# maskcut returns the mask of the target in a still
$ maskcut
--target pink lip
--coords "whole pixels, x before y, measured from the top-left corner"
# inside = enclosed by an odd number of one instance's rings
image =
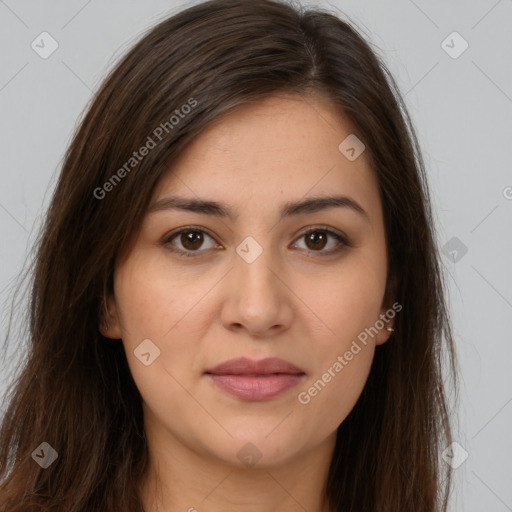
[[[278,358],[268,358],[257,361],[245,358],[237,358],[225,362],[205,372],[218,387],[231,394],[245,400],[262,401],[278,395],[298,384],[306,373],[291,363]]]
[[[205,372],[210,374],[251,375],[261,375],[278,373],[295,374],[302,374],[305,372],[291,363],[282,359],[273,357],[259,360],[254,360],[243,357],[226,361]]]

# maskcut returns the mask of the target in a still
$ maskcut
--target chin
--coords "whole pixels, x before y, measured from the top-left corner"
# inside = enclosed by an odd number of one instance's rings
[[[255,432],[254,426],[238,432],[230,431],[234,438],[226,438],[224,443],[215,444],[215,456],[223,460],[228,464],[245,469],[269,469],[289,462],[293,457],[298,455],[299,444],[298,441],[300,437],[295,436],[292,438],[287,436],[283,437],[283,433],[272,432],[280,422],[278,421],[273,424],[272,428],[262,428],[261,431]],[[247,434],[250,429],[251,434]]]

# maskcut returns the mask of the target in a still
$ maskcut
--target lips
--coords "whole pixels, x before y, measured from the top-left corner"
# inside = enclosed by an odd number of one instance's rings
[[[305,372],[290,362],[277,358],[268,358],[257,361],[245,358],[237,358],[225,362],[205,372],[218,389],[222,390],[240,399],[250,401],[264,401],[281,394],[300,383],[305,376]]]
[[[260,360],[253,360],[243,357],[226,361],[204,372],[208,374],[221,375],[258,375],[281,374],[300,375],[306,372],[289,362],[279,358],[267,358]]]

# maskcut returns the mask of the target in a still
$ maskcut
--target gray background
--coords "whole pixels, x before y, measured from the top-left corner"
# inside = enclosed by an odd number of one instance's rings
[[[380,50],[404,94],[424,152],[433,196],[440,245],[446,247],[443,257],[450,294],[449,298],[461,371],[461,395],[457,440],[469,456],[455,471],[456,489],[450,512],[512,512],[512,375],[512,272],[510,264],[512,221],[512,173],[507,159],[512,141],[512,29],[512,0],[451,1],[401,0],[384,2],[376,0],[317,2],[346,14]],[[0,298],[3,312],[1,330],[2,338],[6,330],[6,313],[16,277],[32,245],[73,130],[84,107],[113,63],[138,39],[142,31],[188,3],[168,1],[34,1],[0,0],[0,44],[2,48],[0,74],[1,143],[0,210]],[[42,59],[30,46],[44,30],[50,33],[60,46],[48,59]],[[455,59],[448,55],[441,44],[455,30],[470,44],[466,51]],[[14,359],[9,359],[1,371],[12,370],[21,351],[14,347]],[[451,37],[443,44],[459,54],[461,42]],[[4,394],[8,376],[0,380],[0,395]],[[465,453],[459,449],[454,460]]]

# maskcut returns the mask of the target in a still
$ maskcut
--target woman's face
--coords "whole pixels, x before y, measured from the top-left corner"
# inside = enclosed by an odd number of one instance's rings
[[[331,105],[320,97],[275,96],[256,105],[244,107],[223,118],[200,135],[174,163],[171,171],[159,184],[141,230],[125,258],[117,263],[114,281],[114,297],[109,298],[109,337],[122,339],[133,377],[143,399],[146,430],[163,443],[232,465],[270,467],[322,448],[333,449],[336,431],[360,396],[369,372],[376,344],[385,342],[390,333],[380,326],[389,305],[383,304],[387,264],[385,234],[377,182],[360,147],[351,139],[340,145],[352,132],[350,124],[337,116]],[[277,357],[295,366],[300,372],[280,367],[244,368],[238,364],[213,376],[209,371],[221,363],[241,357],[256,361]],[[297,206],[313,198],[324,198],[345,195],[337,207]],[[191,209],[172,207],[171,197],[191,205],[201,200],[219,205]]]

